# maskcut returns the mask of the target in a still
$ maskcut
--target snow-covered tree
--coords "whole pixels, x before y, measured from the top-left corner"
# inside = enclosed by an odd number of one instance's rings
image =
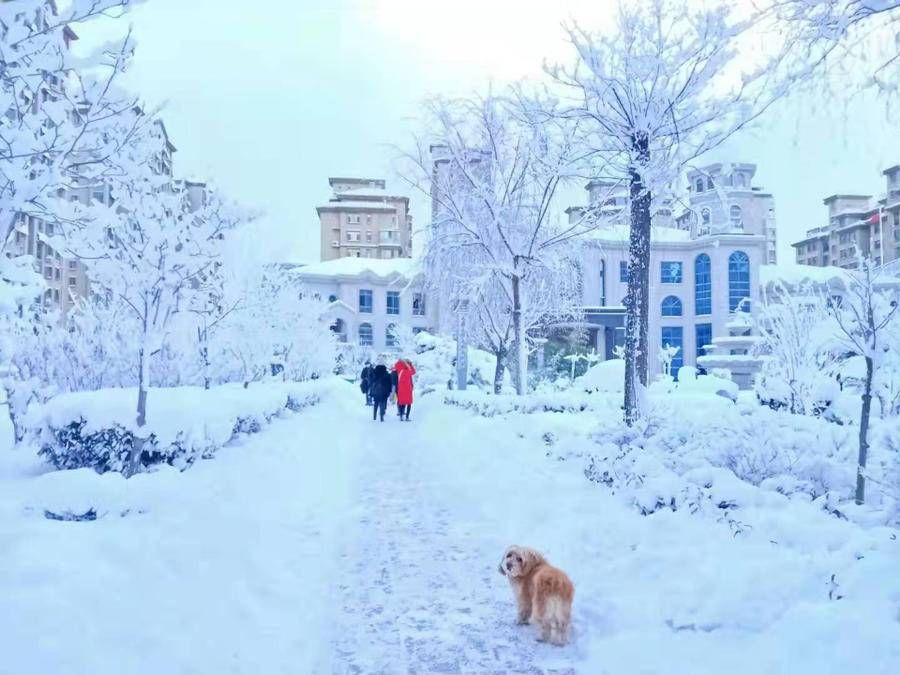
[[[228,378],[243,382],[245,386],[276,373],[281,379],[302,380],[332,372],[336,364],[338,349],[336,335],[331,331],[327,316],[327,304],[313,294],[305,293],[294,275],[276,265],[265,265],[251,271],[244,279],[244,289],[237,307],[222,320],[220,329],[210,337],[212,360],[224,359],[227,366],[219,369],[230,373]]]
[[[155,120],[148,120],[116,160],[119,174],[107,176],[108,195],[87,205],[72,204],[72,221],[78,224],[66,233],[65,246],[67,251],[87,265],[92,282],[102,295],[129,308],[140,326],[134,353],[139,377],[136,424],[142,428],[146,422],[151,357],[166,348],[172,318],[187,308],[189,295],[201,285],[203,276],[216,266],[226,233],[236,225],[236,220],[223,214],[219,200],[199,185],[173,181],[171,174],[170,150],[163,125]],[[137,471],[141,448],[135,448],[129,472]],[[141,117],[142,113],[132,110],[131,115]]]
[[[871,259],[861,257],[856,270],[848,271],[847,279],[841,286],[830,289],[830,294],[841,299],[828,303],[828,309],[837,326],[838,340],[845,351],[863,357],[865,364],[865,374],[861,396],[862,400],[859,428],[859,448],[855,500],[859,505],[865,502],[865,475],[869,444],[869,429],[875,372],[882,368],[891,345],[888,338],[898,311],[900,295],[900,279],[884,275]]]
[[[577,121],[580,145],[590,161],[589,175],[609,179],[628,186],[630,226],[626,331],[625,420],[631,425],[640,414],[640,392],[648,383],[648,336],[650,236],[654,205],[665,205],[685,167],[721,143],[761,113],[786,87],[769,80],[767,71],[743,72],[738,59],[737,41],[748,24],[732,17],[726,6],[712,4],[692,5],[684,0],[641,0],[617,5],[613,31],[597,34],[572,25],[568,35],[578,57],[572,67],[556,66],[548,70],[555,83],[554,98],[547,105],[550,115]]]
[[[764,401],[774,393],[787,402],[790,412],[798,414],[813,414],[828,384],[834,381],[834,371],[838,355],[834,324],[829,312],[829,297],[809,283],[791,289],[782,284],[774,284],[764,291],[757,321],[760,338],[756,351],[764,360],[757,382],[758,390]]]
[[[426,274],[452,308],[464,308],[470,324],[465,331],[490,346],[497,357],[499,378],[508,352],[513,366],[513,378],[519,395],[526,391],[529,330],[554,323],[555,317],[576,312],[581,299],[575,292],[577,278],[572,240],[580,231],[557,220],[558,188],[571,174],[571,134],[554,120],[539,120],[517,98],[491,95],[481,98],[431,101],[426,107],[426,140],[410,157],[415,168],[410,182],[433,198],[433,214],[425,252]]]

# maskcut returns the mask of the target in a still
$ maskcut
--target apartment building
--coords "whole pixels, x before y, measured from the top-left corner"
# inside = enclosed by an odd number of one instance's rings
[[[329,181],[333,197],[326,203],[316,208],[320,223],[321,247],[321,260],[326,261],[346,257],[386,259],[412,257],[412,217],[409,211],[409,197],[392,194],[386,189],[386,182],[382,179],[331,177]]]
[[[305,292],[314,294],[329,302],[328,315],[332,328],[341,342],[369,349],[374,353],[397,349],[395,328],[403,327],[415,332],[422,330],[433,331],[437,324],[437,305],[428,299],[417,261],[408,258],[374,259],[351,256],[295,268],[293,272],[302,284]]]
[[[805,238],[793,244],[797,263],[815,266],[835,266],[847,269],[856,269],[860,257],[871,258],[875,264],[880,265],[900,259],[900,165],[895,165],[885,170],[885,193],[877,199],[871,195],[847,194],[835,194],[824,199],[823,204],[828,208],[828,221],[824,225],[808,230]]]

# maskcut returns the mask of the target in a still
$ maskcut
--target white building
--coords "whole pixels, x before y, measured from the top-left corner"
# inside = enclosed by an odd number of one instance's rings
[[[394,327],[405,327],[413,331],[432,330],[436,323],[436,303],[430,302],[422,284],[417,261],[409,258],[379,259],[348,257],[295,268],[294,273],[301,280],[305,292],[316,294],[330,303],[329,314],[333,322],[333,330],[339,334],[341,341],[365,347],[371,347],[373,352],[395,349]]]

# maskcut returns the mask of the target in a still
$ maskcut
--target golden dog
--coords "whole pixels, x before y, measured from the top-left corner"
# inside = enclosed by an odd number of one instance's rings
[[[499,572],[507,578],[516,598],[518,611],[517,618],[520,624],[530,623],[538,625],[540,631],[538,639],[558,645],[567,643],[574,589],[572,582],[564,572],[550,565],[541,554],[532,549],[519,546],[510,546],[499,563]]]

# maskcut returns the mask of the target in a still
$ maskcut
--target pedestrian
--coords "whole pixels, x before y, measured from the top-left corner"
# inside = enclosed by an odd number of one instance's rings
[[[397,399],[401,420],[409,421],[410,412],[413,401],[413,377],[416,373],[416,369],[410,361],[405,359],[401,359],[396,362],[394,367],[397,373]]]
[[[372,405],[372,397],[370,391],[370,387],[373,370],[371,362],[367,360],[361,373],[360,378],[360,388],[366,399],[366,405]]]
[[[370,382],[369,390],[373,400],[373,421],[377,419],[380,414],[380,419],[383,423],[388,398],[391,394],[392,390],[392,382],[390,374],[384,364],[379,364],[374,367]]]
[[[402,419],[403,412],[402,407],[399,402],[397,396],[398,372],[395,366],[391,368],[392,388],[392,393],[391,400],[396,404],[397,408],[397,416]]]

